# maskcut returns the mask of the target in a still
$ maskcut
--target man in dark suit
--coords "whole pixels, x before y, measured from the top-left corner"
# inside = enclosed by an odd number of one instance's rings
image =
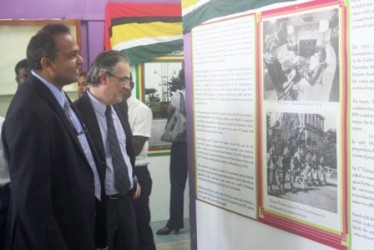
[[[75,102],[75,106],[79,110],[86,125],[88,132],[92,137],[99,156],[102,163],[106,165],[105,178],[105,183],[106,201],[101,202],[101,206],[106,206],[107,212],[107,234],[109,250],[119,250],[123,249],[130,250],[136,248],[136,225],[132,199],[140,197],[140,187],[137,183],[133,168],[135,160],[135,156],[132,144],[132,136],[127,117],[127,108],[116,104],[122,103],[126,90],[130,89],[130,68],[128,58],[120,52],[116,51],[106,51],[98,55],[87,73],[87,79],[88,89],[81,98]]]
[[[84,134],[84,126],[70,105],[70,100],[62,89],[66,85],[78,80],[83,61],[79,53],[79,48],[72,36],[68,27],[62,24],[49,24],[42,28],[30,41],[27,48],[27,59],[32,71],[25,83],[19,87],[9,107],[2,131],[2,140],[4,148],[5,157],[8,162],[11,181],[11,198],[6,243],[6,249],[39,250],[69,250],[96,249],[94,232],[95,228],[95,196],[100,198],[101,189],[95,157],[95,153],[90,146],[90,138]]]

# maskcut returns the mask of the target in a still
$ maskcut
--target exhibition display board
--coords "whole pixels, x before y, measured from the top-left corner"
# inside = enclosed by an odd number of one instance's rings
[[[371,168],[373,157],[373,141],[371,112],[373,103],[372,93],[373,61],[371,34],[374,24],[372,19],[374,6],[370,1],[359,1],[319,0],[259,11],[248,11],[208,21],[191,29],[194,160],[196,175],[196,198],[200,201],[319,242],[337,249],[371,249],[374,245],[373,228],[373,173]]]

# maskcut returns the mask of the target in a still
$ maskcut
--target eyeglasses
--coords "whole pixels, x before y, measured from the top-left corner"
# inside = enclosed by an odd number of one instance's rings
[[[133,80],[129,77],[118,77],[108,72],[106,73],[112,77],[116,78],[119,82],[121,82],[125,84],[131,84],[129,83]]]

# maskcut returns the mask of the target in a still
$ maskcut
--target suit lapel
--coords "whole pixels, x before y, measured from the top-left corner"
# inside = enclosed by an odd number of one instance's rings
[[[105,151],[101,134],[100,128],[94,110],[87,92],[81,97],[81,98],[76,105],[81,112],[79,112],[88,128],[88,132],[96,148],[101,159],[105,161]]]
[[[123,103],[115,104],[114,106],[115,110],[124,130],[126,137],[126,150],[133,166],[135,165],[135,153],[133,149],[132,140],[132,134],[131,129],[128,122],[127,106],[126,102],[121,102]]]
[[[62,122],[66,128],[69,134],[74,142],[78,147],[83,155],[85,156],[85,154],[79,141],[75,130],[68,119],[63,109],[59,104],[56,99],[48,88],[38,79],[34,76],[33,75],[30,77],[35,78],[31,82],[32,87],[34,88],[36,93],[46,100],[50,105],[50,106],[55,112]],[[70,100],[67,96],[67,98],[70,103]],[[88,160],[84,157],[87,161],[88,163]]]

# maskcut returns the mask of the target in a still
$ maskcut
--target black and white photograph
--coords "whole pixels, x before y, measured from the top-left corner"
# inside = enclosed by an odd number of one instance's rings
[[[266,115],[266,160],[264,168],[266,172],[267,194],[270,196],[288,200],[331,212],[337,213],[338,205],[338,173],[337,148],[337,134],[336,125],[334,125],[335,115],[328,116],[314,113],[286,113],[268,112]]]
[[[263,40],[263,94],[264,100],[285,101],[335,102],[339,102],[340,98],[339,59],[339,12],[337,8],[332,8],[313,12],[302,12],[292,15],[275,19],[264,20],[262,28]]]
[[[173,94],[177,92],[176,85],[178,85],[178,74],[182,67],[182,60],[176,60],[174,61],[157,61],[144,63],[144,103],[151,109],[153,114],[152,131],[152,135],[149,141],[149,147],[151,151],[155,151],[170,148],[171,144],[160,140],[161,136],[164,131],[168,117],[167,108]]]

